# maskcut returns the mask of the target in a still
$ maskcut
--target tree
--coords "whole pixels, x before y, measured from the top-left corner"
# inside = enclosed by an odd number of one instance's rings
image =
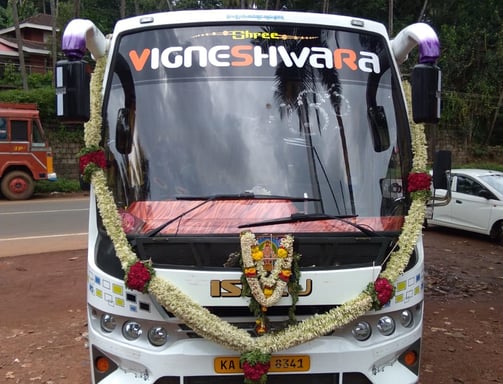
[[[15,28],[16,40],[18,47],[18,51],[20,67],[21,76],[23,88],[24,90],[28,90],[27,76],[25,62],[24,57],[23,44],[23,40],[21,34],[18,15],[17,0],[9,0],[12,10],[12,14]]]
[[[52,29],[51,33],[52,33],[51,39],[52,39],[51,43],[52,61],[52,69],[53,75],[55,72],[55,68],[57,60],[57,40],[56,36],[57,26],[57,12],[55,2],[55,0],[50,0],[50,7],[52,19]],[[55,76],[54,79],[55,81]]]

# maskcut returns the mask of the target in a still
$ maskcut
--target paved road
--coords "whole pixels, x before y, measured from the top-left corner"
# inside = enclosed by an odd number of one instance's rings
[[[87,247],[88,208],[89,204],[89,197],[55,197],[53,198],[36,198],[25,201],[14,201],[0,200],[0,257],[22,255],[67,250],[83,249]]]

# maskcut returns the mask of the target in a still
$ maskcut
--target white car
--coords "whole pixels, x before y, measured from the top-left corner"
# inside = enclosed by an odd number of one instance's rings
[[[428,209],[426,224],[431,224],[479,233],[488,235],[503,245],[503,172],[479,169],[452,169],[451,174],[451,199],[446,206],[436,205]],[[446,190],[435,190],[435,196],[446,196]]]

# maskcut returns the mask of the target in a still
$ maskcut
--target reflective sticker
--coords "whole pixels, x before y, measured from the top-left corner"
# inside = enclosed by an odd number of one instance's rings
[[[125,306],[125,302],[122,298],[116,297],[115,300],[115,304],[118,306],[123,307]]]
[[[397,290],[398,292],[403,291],[407,288],[407,283],[404,281],[402,281],[397,283]]]
[[[112,286],[112,290],[114,294],[121,295],[122,297],[123,293],[123,288],[122,286],[117,284],[113,284]]]

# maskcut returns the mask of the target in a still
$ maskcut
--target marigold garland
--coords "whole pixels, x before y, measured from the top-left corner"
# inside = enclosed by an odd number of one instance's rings
[[[144,282],[148,287],[148,291],[158,302],[201,336],[238,352],[246,360],[250,353],[254,352],[266,355],[305,343],[330,332],[353,321],[374,307],[391,298],[389,288],[383,289],[377,281],[388,281],[381,285],[388,288],[388,283],[393,282],[402,274],[408,262],[422,229],[427,198],[426,193],[417,191],[412,193],[413,200],[405,220],[395,251],[391,253],[386,269],[381,273],[376,282],[372,283],[356,297],[322,315],[315,315],[303,321],[275,333],[267,334],[258,338],[253,338],[244,330],[240,329],[217,317],[195,302],[172,283],[153,274]],[[119,213],[113,197],[107,185],[103,170],[97,166],[93,171],[91,179],[103,225],[112,240],[118,258],[124,271],[128,270],[139,261],[132,249],[123,230]],[[92,103],[91,108],[91,121],[85,127],[85,143],[88,148],[101,142],[101,88],[106,58],[97,61],[91,84]],[[424,131],[423,127],[410,121],[414,156],[413,165],[413,172],[424,173],[427,158]],[[257,368],[253,374],[247,369],[249,376],[244,380],[252,380],[258,377]],[[406,93],[411,94],[407,84]]]

